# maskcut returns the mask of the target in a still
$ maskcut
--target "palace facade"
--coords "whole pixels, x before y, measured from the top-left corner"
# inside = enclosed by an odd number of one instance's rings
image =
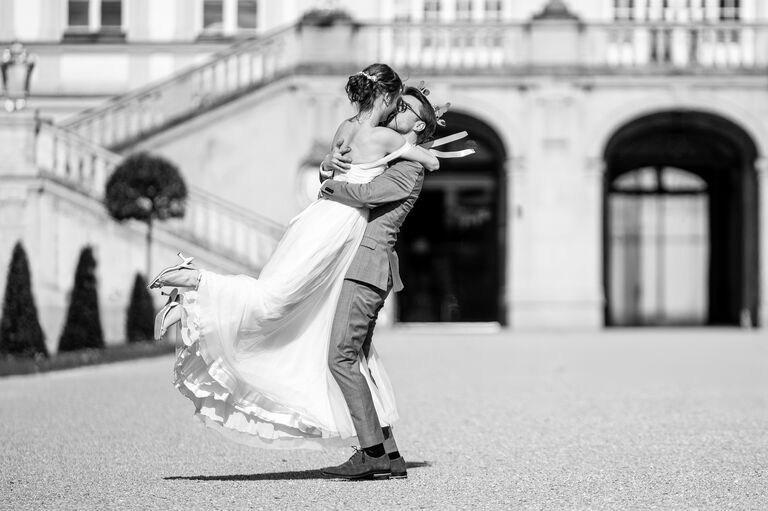
[[[445,161],[439,171],[426,177],[424,191],[401,233],[398,247],[406,289],[388,302],[387,322],[496,323],[514,328],[598,328],[614,326],[765,326],[768,322],[768,162],[768,3],[751,0],[406,0],[313,2],[306,0],[8,0],[0,3],[0,49],[17,40],[36,58],[25,110],[0,115],[0,268],[6,269],[13,244],[21,238],[30,256],[33,282],[49,345],[55,349],[80,248],[92,244],[99,259],[100,302],[108,339],[119,341],[134,272],[144,272],[144,225],[111,221],[101,204],[104,183],[111,169],[129,153],[146,149],[177,163],[191,188],[187,217],[160,227],[153,258],[162,267],[180,247],[210,268],[257,274],[289,220],[312,200],[318,186],[316,170],[338,123],[352,112],[342,89],[348,75],[375,61],[390,63],[411,85],[425,79],[434,101],[452,103],[444,133],[467,130],[479,149],[473,157]]]

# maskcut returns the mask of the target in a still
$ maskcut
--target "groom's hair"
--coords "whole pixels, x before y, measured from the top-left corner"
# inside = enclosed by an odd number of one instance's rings
[[[425,128],[417,134],[417,144],[421,144],[430,140],[433,138],[437,125],[437,119],[435,113],[434,108],[426,97],[418,88],[410,86],[406,86],[403,92],[403,95],[408,95],[417,99],[420,103],[419,114],[425,124]]]

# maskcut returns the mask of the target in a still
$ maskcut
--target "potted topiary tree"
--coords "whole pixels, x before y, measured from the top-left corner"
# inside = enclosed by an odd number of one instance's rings
[[[0,322],[0,354],[20,355],[25,357],[48,356],[48,352],[44,340],[44,334],[39,323],[31,287],[31,281],[28,260],[21,242],[17,242],[13,250],[12,257],[8,272]]]
[[[141,274],[136,274],[130,303],[127,311],[126,322],[126,336],[129,343],[152,340],[154,335],[153,328],[153,324],[155,312],[152,298],[147,288],[147,282]]]
[[[118,165],[107,181],[105,193],[105,202],[110,215],[118,221],[134,219],[147,223],[146,246],[146,274],[151,275],[151,251],[153,224],[154,220],[165,220],[171,218],[182,218],[185,214],[187,194],[187,187],[177,167],[164,158],[141,152],[128,157]]]
[[[59,352],[72,351],[88,348],[104,348],[104,342],[100,319],[97,289],[97,284],[95,272],[96,264],[91,247],[85,247],[81,253],[78,263],[66,321],[59,343]]]

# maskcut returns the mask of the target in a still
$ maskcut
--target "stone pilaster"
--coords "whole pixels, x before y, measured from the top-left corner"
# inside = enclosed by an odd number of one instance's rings
[[[759,239],[759,267],[760,283],[759,294],[760,298],[759,305],[759,323],[762,328],[768,328],[768,158],[762,157],[757,160],[755,166],[758,177]]]

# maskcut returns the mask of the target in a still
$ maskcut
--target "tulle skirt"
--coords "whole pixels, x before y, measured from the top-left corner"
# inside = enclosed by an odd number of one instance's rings
[[[367,222],[367,210],[348,207],[328,200],[318,200],[294,218],[258,279],[243,275],[222,275],[203,270],[198,290],[183,293],[182,304],[186,316],[180,330],[174,374],[176,387],[195,404],[196,417],[233,440],[259,447],[290,448],[318,448],[340,445],[348,446],[355,432],[345,400],[328,367],[328,354],[332,324],[344,277],[362,238]],[[392,386],[373,346],[367,359],[361,358],[361,371],[369,385],[382,426],[390,425],[398,418]]]

